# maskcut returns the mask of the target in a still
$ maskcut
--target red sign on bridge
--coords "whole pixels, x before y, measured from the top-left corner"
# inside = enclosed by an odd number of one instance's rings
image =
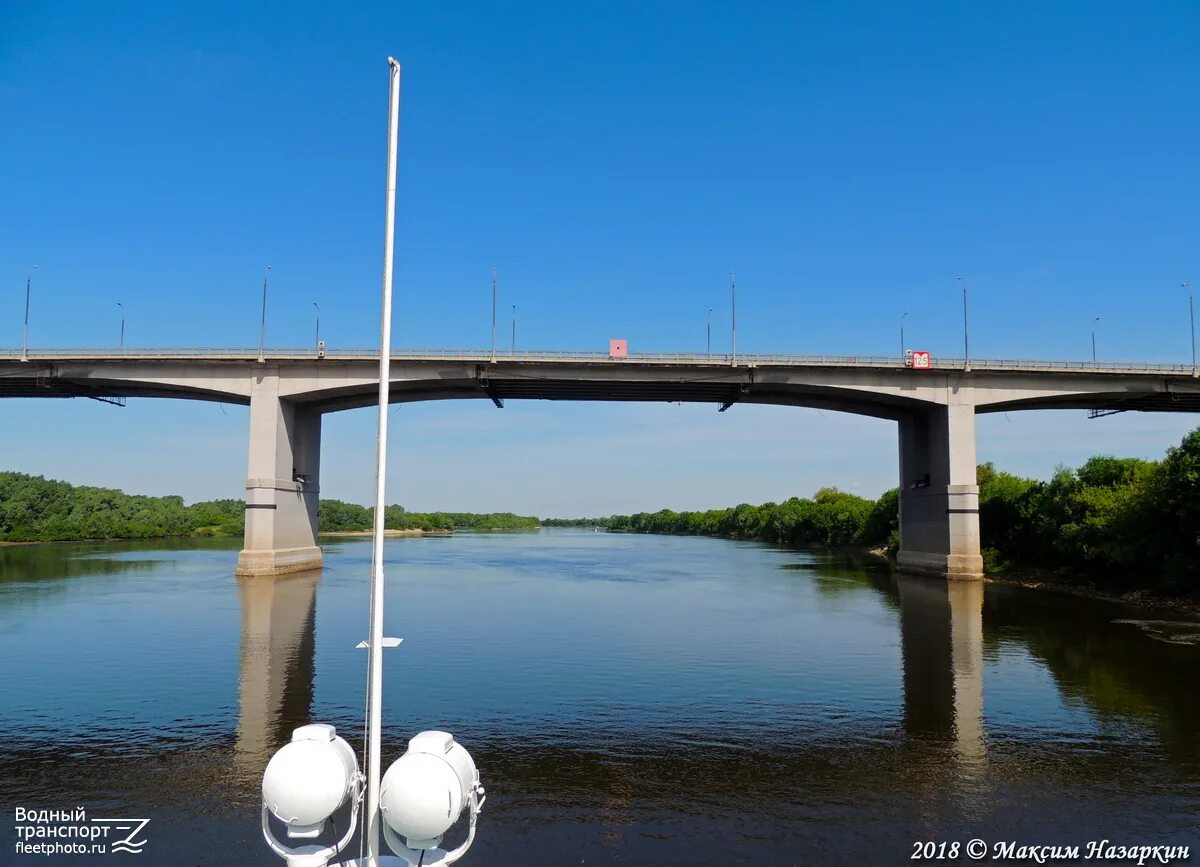
[[[916,351],[910,350],[906,352],[905,362],[905,366],[915,370],[928,370],[932,368],[931,355],[929,351]]]

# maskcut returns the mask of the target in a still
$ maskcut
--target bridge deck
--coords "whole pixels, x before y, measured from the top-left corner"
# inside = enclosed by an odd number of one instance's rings
[[[900,356],[670,353],[635,353],[623,359],[592,351],[401,350],[393,353],[393,402],[488,397],[501,406],[508,399],[714,403],[724,409],[739,401],[816,407],[894,418],[954,399],[960,388],[967,387],[979,413],[1027,409],[1089,409],[1101,414],[1128,411],[1200,412],[1200,381],[1190,363],[1093,361],[935,358],[930,370],[909,370]],[[287,384],[278,396],[323,412],[354,408],[375,401],[377,353],[369,349],[269,349],[219,348],[33,349],[23,359],[19,350],[0,350],[0,397],[85,397],[119,403],[126,397],[169,397],[249,404],[252,383],[263,372]]]
[[[896,368],[905,366],[903,357],[883,355],[831,355],[801,354],[656,352],[630,353],[627,358],[613,358],[601,351],[485,350],[417,349],[392,352],[393,361],[435,361],[564,363],[628,365],[706,365],[731,366]],[[933,357],[931,370],[1013,371],[1141,374],[1156,375],[1195,375],[1197,371],[1191,363],[1131,361],[1084,361],[990,358]],[[259,359],[259,350],[251,348],[165,348],[116,349],[112,348],[30,349],[25,359],[34,362],[146,360],[215,361],[245,362]],[[269,363],[310,362],[319,357],[314,348],[267,349],[263,356]],[[326,349],[322,358],[343,361],[368,361],[379,357],[376,349]],[[22,361],[21,349],[0,349],[0,361]]]

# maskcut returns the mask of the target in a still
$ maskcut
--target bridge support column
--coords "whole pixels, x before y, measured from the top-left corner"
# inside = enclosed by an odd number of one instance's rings
[[[322,567],[322,554],[317,544],[321,415],[317,412],[294,404],[278,396],[278,375],[276,370],[268,369],[255,375],[251,394],[249,436],[249,464],[246,493],[244,550],[239,554],[237,575],[277,574]]]
[[[976,472],[975,410],[973,397],[967,389],[957,389],[949,404],[901,420],[899,424],[900,488],[900,544],[896,565],[903,571],[956,579],[979,580],[983,575],[978,516],[979,495]]]

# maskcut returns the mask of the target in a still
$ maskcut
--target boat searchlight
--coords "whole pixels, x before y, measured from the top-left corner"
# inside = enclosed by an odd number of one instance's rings
[[[486,797],[474,762],[468,752],[446,732],[426,731],[410,739],[408,751],[388,769],[381,782],[380,809],[383,820],[383,835],[389,847],[411,863],[419,863],[423,850],[429,850],[424,859],[425,864],[451,863],[461,857],[473,842],[477,818]],[[468,836],[464,845],[448,853],[436,848],[446,832],[468,808],[470,812]],[[403,844],[397,836],[405,837]]]
[[[353,750],[331,725],[314,724],[295,729],[292,740],[272,756],[263,777],[262,831],[268,846],[291,867],[328,867],[330,860],[345,848],[356,831],[364,784]],[[477,818],[486,797],[473,758],[448,732],[424,731],[411,739],[406,753],[392,764],[382,779],[380,801],[383,837],[398,858],[379,857],[378,864],[403,863],[425,867],[450,864],[462,857],[474,841]],[[469,810],[467,841],[450,852],[438,848],[443,835]],[[329,823],[337,830],[334,814],[349,804],[349,816],[345,833],[336,843],[321,845],[315,842]],[[271,816],[284,824],[288,840],[302,841],[296,846],[285,845],[272,833]],[[357,867],[371,862],[350,860],[342,867]]]
[[[267,765],[262,782],[262,829],[265,840],[274,852],[285,859],[289,867],[324,867],[349,841],[355,830],[363,783],[354,751],[345,740],[337,736],[333,725],[313,724],[297,728],[293,733],[292,741],[276,752]],[[283,845],[273,834],[270,825],[271,814],[284,824],[289,839],[315,840],[336,811],[351,801],[350,819],[346,833],[337,843],[325,846],[309,844],[294,848]]]

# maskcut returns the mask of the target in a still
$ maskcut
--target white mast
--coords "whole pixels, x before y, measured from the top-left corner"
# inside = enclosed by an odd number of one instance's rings
[[[367,708],[367,777],[365,830],[367,842],[367,866],[378,867],[380,852],[380,821],[379,802],[381,771],[381,743],[384,581],[383,556],[388,407],[389,401],[393,266],[397,150],[401,68],[399,62],[389,56],[390,93],[386,210],[379,373],[377,475],[370,602],[369,662]]]

